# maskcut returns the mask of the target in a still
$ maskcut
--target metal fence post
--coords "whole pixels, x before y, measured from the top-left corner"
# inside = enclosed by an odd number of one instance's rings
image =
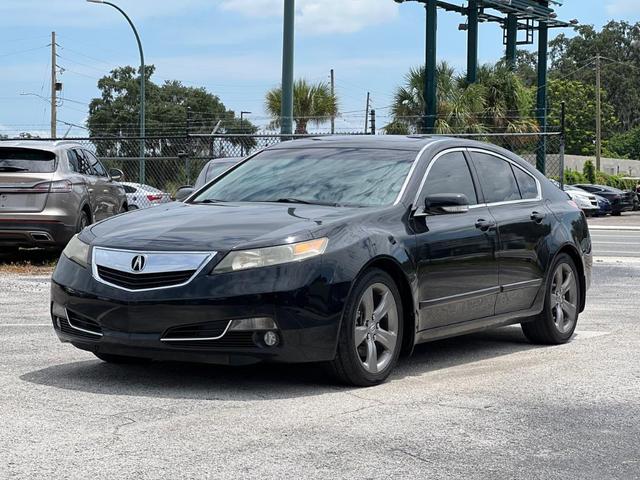
[[[566,105],[564,101],[561,104],[561,117],[560,121],[561,125],[560,144],[559,158],[560,166],[560,177],[559,182],[562,189],[564,186],[564,181],[565,159],[565,147],[566,137],[565,133],[566,123]]]

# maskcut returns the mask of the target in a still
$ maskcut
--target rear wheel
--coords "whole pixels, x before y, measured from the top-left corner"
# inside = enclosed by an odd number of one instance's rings
[[[90,222],[89,216],[85,209],[80,212],[80,214],[78,220],[77,226],[76,228],[78,234],[80,232],[91,223]]]
[[[622,212],[620,211],[614,211],[616,212],[612,212],[611,215],[614,216],[621,216],[622,214]]]
[[[543,312],[532,321],[521,325],[525,335],[532,343],[545,344],[562,344],[568,342],[573,335],[578,322],[580,297],[580,284],[576,267],[574,262],[568,254],[560,254],[552,266],[552,275],[548,283]]]
[[[119,364],[142,364],[149,363],[152,361],[150,359],[144,358],[125,356],[103,353],[95,353],[94,351],[94,355],[101,360],[108,363]]]
[[[341,327],[336,358],[329,364],[333,374],[342,382],[358,386],[373,386],[386,380],[397,362],[402,344],[403,322],[403,312],[400,294],[394,281],[385,271],[373,269],[364,274],[357,282],[348,301]]]
[[[134,205],[130,205],[126,208],[128,208],[128,211],[133,211],[138,209],[138,206]]]

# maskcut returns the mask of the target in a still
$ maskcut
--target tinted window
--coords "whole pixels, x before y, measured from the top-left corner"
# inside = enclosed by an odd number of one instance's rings
[[[104,177],[108,177],[106,170],[96,157],[90,152],[84,151],[85,156],[90,163],[92,168],[98,176]]]
[[[81,150],[72,150],[68,152],[70,156],[69,158],[74,157],[76,158],[76,164],[78,169],[77,172],[84,175],[93,175],[94,173],[91,168],[90,164],[84,154]]]
[[[134,187],[127,185],[123,185],[123,187],[126,193],[135,193],[137,191]]]
[[[80,165],[78,157],[75,152],[76,151],[71,150],[67,150],[67,155],[69,167],[72,172],[81,173],[80,170]]]
[[[51,152],[33,149],[4,147],[6,148],[0,148],[0,172],[50,173],[55,171],[56,167],[55,154]]]
[[[469,168],[462,152],[451,152],[439,157],[431,167],[425,183],[424,191],[424,195],[439,194],[443,193],[466,194],[470,205],[474,205],[478,203],[475,189]]]
[[[295,199],[307,202],[360,206],[376,206],[392,204],[398,195],[407,176],[416,155],[415,151],[351,148],[289,148],[265,151],[246,161],[232,171],[220,178],[194,200],[198,202],[208,200],[235,202],[269,202],[288,199]]]
[[[521,195],[523,199],[533,199],[537,198],[538,194],[537,185],[535,179],[530,175],[526,173],[522,170],[516,167],[512,167],[520,190]]]
[[[492,155],[473,152],[472,154],[481,183],[486,203],[502,202],[507,201],[520,200],[521,196],[510,163]]]

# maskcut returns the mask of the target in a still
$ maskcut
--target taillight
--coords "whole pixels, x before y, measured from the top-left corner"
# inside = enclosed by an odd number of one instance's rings
[[[580,209],[577,204],[574,200],[568,200],[567,203],[574,208],[578,210],[580,210]]]
[[[150,194],[146,196],[149,201],[157,201],[162,199],[162,195],[158,194]]]
[[[68,193],[72,191],[72,183],[67,180],[59,180],[61,181],[47,182],[39,183],[33,187],[33,191],[44,193],[48,192],[53,193]]]

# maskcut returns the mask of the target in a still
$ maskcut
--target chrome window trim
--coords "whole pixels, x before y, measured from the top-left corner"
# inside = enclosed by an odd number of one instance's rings
[[[416,194],[414,198],[413,204],[414,206],[418,205],[419,198],[422,191],[426,182],[428,176],[433,166],[441,157],[449,153],[460,152],[464,152],[468,151],[466,147],[453,147],[448,149],[447,149],[440,152],[434,156],[430,164],[429,164],[420,184]],[[469,208],[473,208],[477,206],[477,205],[470,205]],[[473,181],[473,175],[471,171],[469,172]],[[474,183],[474,190],[475,188],[475,181]]]
[[[66,308],[64,309],[67,322],[70,327],[75,330],[89,334],[94,335],[98,337],[102,337],[103,335],[104,334],[84,329],[73,325],[70,319],[68,312]]]
[[[198,341],[208,341],[217,340],[225,336],[229,329],[233,321],[234,320],[230,320],[227,325],[222,334],[216,337],[192,338],[161,338],[160,340],[163,342],[177,342]]]
[[[91,256],[92,262],[91,268],[93,278],[97,281],[108,286],[133,293],[161,290],[172,288],[176,288],[184,286],[190,283],[210,262],[218,253],[214,251],[142,251],[110,248],[106,247],[97,246],[92,248]],[[128,253],[136,255],[145,255],[160,254],[167,255],[171,254],[179,256],[181,254],[200,254],[206,256],[198,268],[194,271],[193,275],[184,282],[178,284],[166,286],[141,289],[130,289],[110,283],[99,276],[97,268],[98,266],[95,260],[95,254],[96,250],[119,252],[120,253]],[[106,268],[111,268],[109,267],[105,265]]]
[[[441,140],[432,141],[423,146],[418,153],[415,158],[405,180],[397,197],[392,206],[398,205],[403,197],[408,186],[412,178],[413,178],[414,172],[422,156],[427,149],[432,146],[438,143],[445,141],[447,139],[439,139]]]
[[[501,154],[487,150],[475,147],[471,147],[466,149],[470,153],[476,152],[492,156],[507,162],[513,167],[517,168],[529,176],[535,181],[537,190],[537,196],[533,199],[525,199],[485,203],[478,206],[483,206],[487,207],[532,202],[538,202],[542,200],[542,190],[540,182],[536,177],[516,163],[516,162]],[[517,181],[514,174],[514,179],[519,188]]]

